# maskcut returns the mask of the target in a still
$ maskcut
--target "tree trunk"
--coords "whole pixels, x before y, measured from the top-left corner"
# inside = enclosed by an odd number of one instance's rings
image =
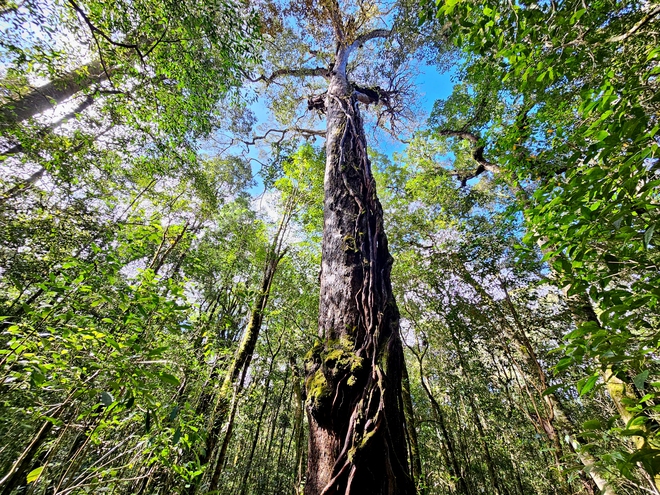
[[[303,478],[303,471],[304,447],[303,443],[304,437],[303,417],[304,411],[304,401],[305,399],[301,385],[301,374],[294,357],[290,359],[291,365],[293,382],[294,402],[294,420],[293,433],[295,457],[294,478],[294,482],[292,491],[293,495],[300,495]]]
[[[262,278],[260,290],[256,297],[248,325],[242,338],[233,360],[222,383],[213,412],[211,428],[207,436],[204,454],[200,458],[200,463],[203,467],[208,464],[215,452],[222,429],[224,423],[230,413],[231,397],[240,391],[241,386],[238,382],[239,374],[249,367],[262,325],[264,314],[268,301],[272,284],[278,265],[287,250],[282,248],[282,240],[290,215],[286,214],[282,221],[271,246]],[[211,478],[217,483],[222,465],[217,463]],[[199,479],[197,483],[193,483],[188,491],[189,495],[197,492]],[[225,434],[228,443],[233,427],[233,422]]]
[[[423,372],[422,357],[418,355],[417,357],[420,370],[420,380],[422,387],[426,394],[431,404],[435,419],[440,428],[440,432],[446,448],[446,452],[442,452],[447,468],[452,476],[456,479],[458,493],[465,495],[469,495],[470,491],[459,462],[453,440],[450,435],[447,429],[443,414],[441,408],[427,384]]]
[[[390,273],[392,261],[383,229],[382,208],[376,196],[375,183],[371,172],[363,126],[356,98],[346,76],[346,66],[351,48],[340,42],[329,84],[326,102],[327,128],[324,214],[319,329],[319,340],[307,357],[306,371],[307,408],[310,430],[306,495],[394,494],[407,495],[416,493],[408,464],[401,390],[403,352],[399,334],[399,313],[391,291]]]
[[[424,480],[423,475],[417,435],[417,431],[414,419],[414,412],[410,387],[410,383],[406,366],[405,361],[402,370],[402,395],[406,424],[406,428],[409,445],[411,464],[411,473],[416,486],[420,488],[421,495],[426,493],[426,484]]]
[[[495,463],[491,454],[488,442],[481,420],[474,397],[472,393],[468,393],[467,396],[471,410],[473,421],[477,429],[484,453],[484,458],[493,487],[493,493],[497,495],[503,493],[499,481],[495,468]],[[469,378],[470,374],[469,368],[466,362],[460,347],[460,343],[454,332],[450,329],[451,338],[458,356],[463,375]]]
[[[11,494],[22,483],[26,483],[26,476],[33,460],[34,460],[37,453],[47,439],[54,425],[53,421],[45,421],[38,430],[28,446],[24,450],[13,464],[9,471],[0,481],[0,486],[2,490],[0,494],[5,495]],[[70,402],[76,391],[75,389],[50,415],[50,418],[57,419],[70,406]]]
[[[82,113],[93,104],[94,100],[93,95],[89,95],[84,99],[75,108],[47,126],[38,132],[37,136],[43,138],[47,136],[51,132],[72,119],[76,119],[78,115]],[[6,150],[1,152],[0,156],[7,156],[17,154],[26,150],[20,142],[11,146]],[[41,147],[41,142],[37,144]]]
[[[512,315],[515,325],[510,324],[505,315],[492,298],[477,280],[466,269],[461,269],[459,275],[474,288],[486,304],[491,307],[499,317],[501,324],[500,329],[509,340],[514,343],[525,364],[520,370],[526,381],[534,386],[542,400],[545,410],[542,417],[539,410],[539,421],[550,441],[560,448],[560,438],[570,438],[569,448],[576,452],[580,460],[585,467],[584,471],[604,495],[615,495],[616,491],[612,485],[603,477],[594,457],[584,450],[580,450],[581,445],[575,436],[576,427],[565,412],[565,408],[555,394],[542,394],[548,387],[548,381],[547,376],[538,359],[534,348],[527,336],[523,325],[504,285],[503,288],[505,296],[504,300]]]
[[[10,470],[0,482],[2,488],[1,495],[9,495],[18,487],[22,484],[26,483],[26,476],[29,468],[38,450],[47,438],[53,426],[53,422],[49,421],[45,421],[37,432],[32,440],[12,466]]]
[[[264,389],[264,398],[254,430],[254,435],[247,461],[244,471],[240,487],[239,495],[245,495],[254,457],[260,434],[264,413],[268,404],[271,378],[276,357],[273,356],[270,363],[269,369],[267,373],[266,381]],[[212,486],[209,491],[213,491],[218,487]]]
[[[0,128],[9,125],[21,122],[54,108],[59,104],[81,91],[86,89],[93,84],[107,79],[107,75],[100,61],[96,61],[65,74],[58,79],[32,90],[18,99],[5,104],[0,109]]]

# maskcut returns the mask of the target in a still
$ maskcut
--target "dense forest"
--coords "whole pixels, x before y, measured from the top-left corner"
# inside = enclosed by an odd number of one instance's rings
[[[0,0],[0,495],[157,494],[436,495],[660,495],[660,21],[660,4],[647,0],[253,0]],[[424,105],[424,76],[436,71],[452,76],[445,97]]]

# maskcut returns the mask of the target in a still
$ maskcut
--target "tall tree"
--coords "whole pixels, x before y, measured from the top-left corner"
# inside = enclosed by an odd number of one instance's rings
[[[382,209],[377,197],[356,93],[348,80],[347,67],[352,50],[372,39],[389,35],[388,31],[378,30],[350,37],[347,23],[341,19],[339,5],[335,4],[327,11],[333,22],[337,50],[330,75],[325,105],[327,114],[326,164],[319,331],[320,343],[312,352],[307,364],[307,390],[310,425],[310,448],[305,494],[397,493],[410,494],[416,492],[410,476],[405,438],[401,389],[403,354],[399,333],[399,314],[392,292],[390,278],[391,259],[383,226]]]
[[[296,78],[314,93],[308,100],[308,108],[325,115],[326,159],[324,186],[324,221],[322,245],[321,292],[318,342],[308,354],[305,365],[307,409],[310,426],[306,494],[415,493],[409,465],[401,389],[403,354],[399,331],[399,313],[392,294],[390,271],[392,262],[383,226],[383,215],[371,169],[360,104],[373,105],[377,122],[394,131],[398,118],[409,109],[403,102],[411,80],[402,76],[408,60],[406,32],[381,28],[395,17],[380,4],[368,5],[351,2],[302,2],[292,1],[278,8],[270,5],[268,27],[279,36],[273,38],[273,52],[264,58],[273,65],[271,72],[251,79],[265,83],[268,91],[277,91],[275,117],[287,122],[296,112],[302,95],[293,92],[288,78]],[[319,129],[302,130],[297,126],[287,130],[309,136]],[[315,82],[324,77],[326,84],[321,86]],[[288,131],[278,130],[281,137]]]

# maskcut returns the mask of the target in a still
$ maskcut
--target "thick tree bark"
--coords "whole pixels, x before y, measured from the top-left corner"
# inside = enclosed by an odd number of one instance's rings
[[[358,103],[346,76],[346,66],[351,47],[339,45],[326,99],[327,119],[326,164],[319,331],[320,342],[311,350],[306,363],[307,407],[310,429],[306,495],[394,494],[403,495],[414,494],[415,490],[408,464],[401,390],[403,352],[399,334],[399,313],[391,291],[390,273],[392,261],[383,229],[382,208],[377,198]]]

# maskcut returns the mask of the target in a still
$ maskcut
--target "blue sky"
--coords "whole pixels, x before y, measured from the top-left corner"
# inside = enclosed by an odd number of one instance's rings
[[[434,66],[425,65],[420,67],[420,72],[415,81],[421,95],[420,104],[428,117],[436,100],[448,97],[452,93],[453,83],[451,79],[454,72],[450,71],[440,74]],[[380,151],[390,156],[394,152],[402,152],[405,148],[405,144],[401,143],[391,143],[383,143],[378,147]]]

